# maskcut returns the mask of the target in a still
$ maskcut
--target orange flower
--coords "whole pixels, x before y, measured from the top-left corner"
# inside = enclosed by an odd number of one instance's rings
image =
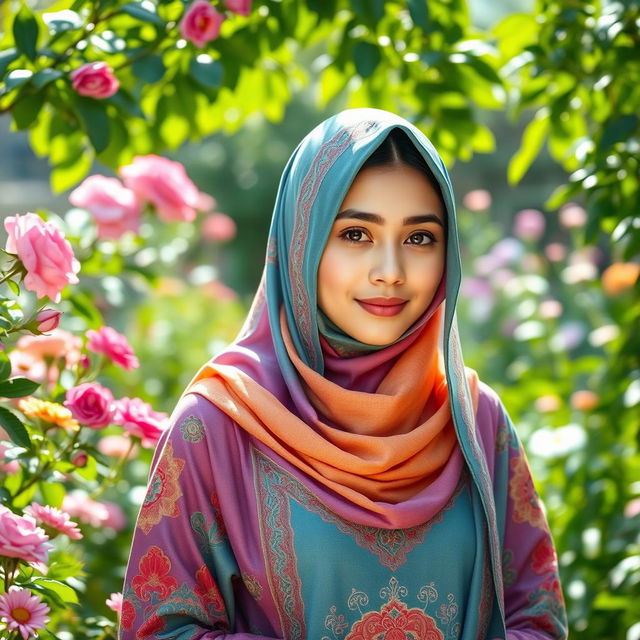
[[[628,262],[626,263],[615,263],[609,266],[602,274],[602,282],[603,288],[608,295],[615,296],[634,286],[640,274],[640,264]]]
[[[26,416],[38,418],[61,427],[70,428],[79,428],[78,422],[73,418],[70,410],[59,404],[41,400],[33,397],[21,398],[18,403],[18,407]]]
[[[586,411],[593,409],[598,403],[599,398],[597,394],[588,390],[578,390],[571,395],[571,405],[576,409]]]

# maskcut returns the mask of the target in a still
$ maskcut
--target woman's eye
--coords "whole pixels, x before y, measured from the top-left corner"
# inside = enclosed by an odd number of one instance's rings
[[[350,242],[356,243],[360,243],[364,236],[364,232],[360,229],[354,229],[348,229],[343,232],[340,236]]]
[[[434,242],[435,242],[434,238],[429,234],[425,232],[416,232],[411,235],[410,238],[411,241],[410,244],[425,246]]]

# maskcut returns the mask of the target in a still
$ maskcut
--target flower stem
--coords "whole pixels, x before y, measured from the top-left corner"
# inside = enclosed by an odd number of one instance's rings
[[[136,444],[135,440],[131,437],[131,441],[127,451],[108,477],[106,477],[99,487],[89,496],[94,500],[100,497],[109,486],[114,486],[119,480],[122,474],[125,465],[132,451]]]

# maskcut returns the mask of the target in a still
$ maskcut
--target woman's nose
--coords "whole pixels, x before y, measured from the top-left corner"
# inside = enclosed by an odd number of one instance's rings
[[[372,282],[382,282],[386,284],[393,284],[395,285],[403,283],[405,279],[405,275],[399,252],[394,246],[382,248],[375,255],[375,263],[372,267],[370,274]]]

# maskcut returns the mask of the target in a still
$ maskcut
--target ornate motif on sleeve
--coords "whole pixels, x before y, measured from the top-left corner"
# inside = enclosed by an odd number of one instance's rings
[[[164,600],[171,592],[177,588],[178,584],[176,579],[170,575],[171,567],[171,559],[157,546],[152,546],[140,560],[138,565],[139,573],[132,579],[131,584],[137,596],[141,600],[146,602],[150,600],[153,593],[157,594],[157,600]]]
[[[458,613],[458,605],[453,594],[448,594],[443,603],[433,582],[419,588],[416,598],[423,606],[409,607],[405,602],[409,589],[400,585],[395,577],[391,577],[388,585],[380,590],[379,595],[382,600],[386,600],[378,610],[365,611],[371,599],[365,592],[353,589],[347,603],[348,609],[359,612],[360,618],[351,627],[345,636],[348,626],[343,614],[338,614],[336,605],[331,607],[325,619],[325,628],[332,632],[332,639],[325,635],[321,640],[451,640],[458,637],[461,624],[457,621]]]
[[[177,502],[183,495],[178,482],[179,477],[185,465],[185,460],[180,458],[174,458],[172,444],[169,440],[147,489],[147,493],[138,518],[138,526],[145,534],[149,534],[152,528],[159,523],[164,516],[177,517],[180,512]]]
[[[243,572],[241,575],[242,580],[247,590],[252,597],[258,602],[262,597],[262,587],[260,583],[256,577],[247,573]]]
[[[510,460],[510,467],[512,474],[509,483],[509,492],[510,496],[513,501],[513,518],[516,523],[521,523],[526,522],[535,527],[545,530],[547,529],[546,520],[537,495],[526,459],[521,451],[520,454]]]
[[[189,442],[196,443],[200,442],[204,438],[205,432],[205,427],[201,420],[197,416],[190,415],[183,420],[180,425],[180,431],[184,440]]]

